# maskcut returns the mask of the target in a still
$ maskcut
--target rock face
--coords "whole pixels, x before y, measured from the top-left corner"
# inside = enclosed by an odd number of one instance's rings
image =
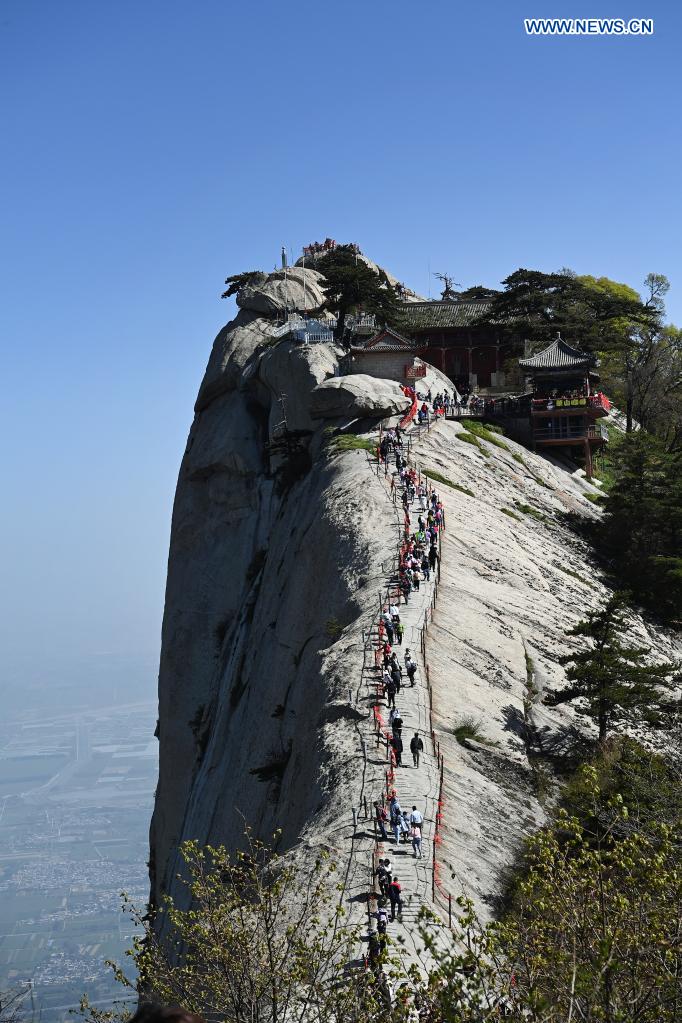
[[[364,450],[335,455],[325,434],[326,417],[353,406],[367,415],[406,406],[404,394],[377,380],[344,391],[337,375],[341,350],[332,345],[303,346],[271,338],[269,320],[254,310],[275,296],[284,303],[296,303],[300,281],[275,274],[249,293],[249,304],[216,337],[196,405],[196,413],[181,466],[174,505],[159,676],[160,773],[151,833],[152,902],[174,888],[178,843],[184,838],[236,844],[247,819],[264,838],[283,825],[283,842],[290,846],[313,825],[322,808],[331,804],[345,777],[350,794],[356,765],[333,752],[338,742],[352,747],[355,723],[347,704],[348,670],[360,670],[362,655],[353,629],[365,613],[364,589],[381,574],[381,561],[391,557],[392,537],[377,541],[371,524],[384,495],[365,500],[360,490],[368,465]],[[326,380],[340,385],[331,389],[335,409],[330,414],[317,405],[313,419],[313,396]]]
[[[278,270],[240,291],[237,297],[237,303],[242,309],[261,314],[269,315],[294,310],[314,309],[321,305],[325,297],[321,285],[324,279],[320,273],[312,269],[297,266]]]
[[[367,727],[366,687],[365,632],[376,618],[377,596],[394,564],[399,518],[365,450],[338,451],[325,429],[331,420],[399,413],[409,404],[396,385],[363,377],[338,378],[340,350],[331,345],[301,346],[273,339],[265,309],[269,301],[294,301],[299,285],[273,274],[254,289],[235,319],[218,334],[208,363],[179,476],[173,515],[159,679],[160,776],[151,831],[151,900],[156,904],[166,891],[177,895],[178,845],[184,838],[238,846],[245,818],[263,839],[282,827],[282,846],[305,855],[322,842],[350,861],[357,844],[350,809],[357,805],[366,763],[361,728]],[[599,515],[585,495],[593,488],[549,461],[506,440],[499,446],[466,443],[459,424],[442,422],[413,442],[412,461],[450,482],[438,484],[448,514],[438,604],[426,643],[433,687],[433,724],[445,756],[443,875],[454,896],[464,890],[489,912],[502,889],[502,875],[524,835],[543,818],[552,757],[585,730],[569,709],[543,709],[540,695],[563,677],[557,657],[568,649],[565,631],[606,592],[583,545],[563,524],[560,512]],[[633,626],[663,658],[679,656],[671,641],[633,615]],[[484,742],[458,745],[452,730],[463,716],[474,717]]]
[[[403,413],[411,406],[411,400],[406,397],[399,384],[393,381],[381,380],[362,374],[355,374],[326,380],[315,387],[312,393],[310,411],[312,418],[355,417],[364,417],[373,416],[378,418]]]

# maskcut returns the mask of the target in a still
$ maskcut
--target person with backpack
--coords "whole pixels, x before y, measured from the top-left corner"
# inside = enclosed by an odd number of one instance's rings
[[[403,623],[399,620],[395,626],[397,642],[398,646],[402,646],[403,639],[404,633],[404,627]]]
[[[417,731],[415,732],[410,742],[410,751],[413,757],[413,763],[415,768],[419,768],[420,756],[424,749],[423,742]]]
[[[424,818],[420,811],[418,811],[416,806],[412,806],[412,811],[410,815],[410,823],[413,829],[415,828],[419,829],[420,833],[422,832],[423,828],[423,824]]]
[[[396,684],[391,678],[388,683],[386,683],[384,692],[387,700],[387,706],[395,708]]]
[[[384,935],[387,933],[388,917],[387,911],[385,907],[379,907],[374,915],[377,921],[377,931],[379,935]]]
[[[399,730],[397,733],[394,729],[393,737],[390,742],[394,752],[396,766],[402,766],[402,759],[403,745],[401,736]]]
[[[391,818],[391,828],[397,845],[399,844],[402,827],[402,816],[400,812],[393,812]]]
[[[411,659],[407,667],[407,672],[411,687],[415,687],[415,677],[417,669],[417,663]]]
[[[376,871],[376,875],[381,894],[384,898],[388,898],[388,888],[391,878],[385,867],[384,860],[380,858],[379,863]]]
[[[411,829],[408,816],[407,811],[403,811],[402,815],[401,828],[401,833],[403,837],[403,842],[406,843],[410,840]]]
[[[402,916],[403,907],[401,886],[396,875],[394,876],[388,889],[391,908],[391,921],[394,921],[396,916],[396,908],[398,917]]]

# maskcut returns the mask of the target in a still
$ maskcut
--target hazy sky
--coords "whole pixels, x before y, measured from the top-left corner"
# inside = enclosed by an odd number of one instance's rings
[[[682,269],[680,265],[680,130],[682,10],[679,4],[549,0],[458,3],[363,0],[285,3],[218,0],[4,0],[0,5],[0,101],[2,105],[0,330],[2,338],[2,605],[0,609],[2,684],[79,678],[96,688],[128,675],[152,692],[159,641],[172,496],[198,386],[213,338],[230,311],[218,298],[226,274],[276,264],[282,243],[292,250],[327,235],[359,243],[365,251],[423,294],[429,291],[428,269],[451,272],[462,285],[495,284],[519,266],[603,274],[638,286],[648,270],[669,274],[671,319],[682,323]],[[535,16],[654,17],[654,38],[528,38],[521,19]]]

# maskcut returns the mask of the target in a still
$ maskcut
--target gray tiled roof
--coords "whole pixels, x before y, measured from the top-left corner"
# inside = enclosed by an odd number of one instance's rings
[[[487,300],[475,300],[471,301],[436,301],[403,303],[401,310],[401,315],[403,327],[406,331],[434,328],[467,327],[480,317],[488,313],[492,306],[491,302]]]
[[[559,335],[546,349],[529,358],[519,360],[520,367],[524,369],[540,369],[587,368],[596,364],[596,360],[594,356],[574,348],[566,343]]]
[[[389,328],[385,328],[361,345],[354,346],[353,350],[361,352],[414,352],[415,348],[414,342]]]

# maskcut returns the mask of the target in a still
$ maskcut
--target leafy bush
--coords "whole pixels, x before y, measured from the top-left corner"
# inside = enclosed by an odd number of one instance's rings
[[[485,737],[481,730],[482,720],[471,716],[463,716],[453,730],[455,737],[460,744],[464,746],[467,739],[473,740],[479,742],[485,742]]]
[[[537,509],[527,504],[515,501],[515,508],[522,513],[530,516],[540,521],[544,521],[546,517]]]
[[[493,432],[491,427],[478,421],[465,419],[461,423],[467,431],[474,436],[508,452],[509,450],[508,445],[503,442],[496,434],[503,431],[500,429]]]
[[[476,497],[475,493],[467,488],[452,481],[435,470],[429,468],[423,471],[423,473],[428,479],[442,484],[459,491],[470,497]]]
[[[335,451],[365,450],[376,454],[377,446],[377,442],[368,438],[352,434],[342,434],[336,436],[331,442]]]
[[[330,640],[335,641],[340,637],[343,631],[343,625],[336,617],[330,617],[326,623],[325,630],[327,635]]]
[[[467,432],[461,432],[455,435],[456,440],[468,443],[474,446],[481,454],[485,459],[490,456],[480,443],[477,437]]]

